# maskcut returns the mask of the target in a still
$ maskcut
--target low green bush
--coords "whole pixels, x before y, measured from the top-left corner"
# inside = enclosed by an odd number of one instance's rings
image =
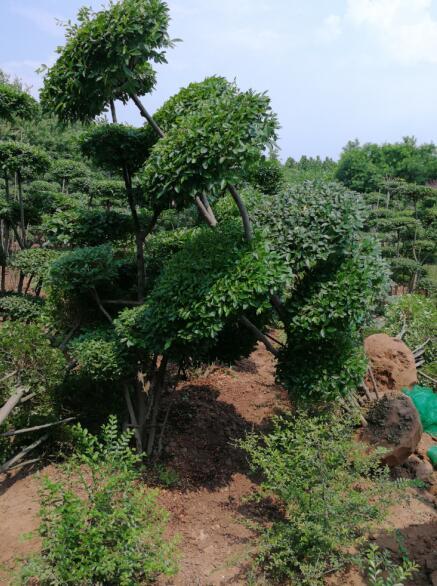
[[[111,417],[104,427],[101,441],[79,426],[74,429],[78,447],[66,465],[61,480],[55,481],[45,478],[43,483],[40,534],[42,541],[41,554],[29,559],[22,569],[22,584],[33,584],[36,577],[41,586],[69,585],[80,586],[149,584],[161,574],[172,575],[176,570],[176,544],[174,539],[167,539],[164,535],[167,524],[168,514],[156,504],[157,493],[141,485],[137,466],[141,458],[129,448],[131,433],[119,434],[115,417]]]
[[[388,470],[380,467],[380,451],[368,452],[366,446],[353,440],[352,427],[332,416],[309,418],[307,414],[288,418],[280,416],[274,420],[273,432],[262,438],[253,433],[240,443],[248,455],[251,468],[263,474],[262,494],[273,497],[281,514],[268,528],[260,527],[260,541],[257,561],[272,580],[292,579],[293,583],[311,586],[321,584],[325,573],[336,568],[346,557],[346,549],[359,543],[366,531],[382,521],[389,505],[400,492],[400,483],[390,482]]]
[[[13,294],[8,294],[0,297],[0,316],[6,319],[28,322],[36,321],[40,316],[44,303],[43,299],[27,295]]]
[[[426,362],[423,370],[433,378],[437,378],[437,303],[435,299],[426,297],[418,294],[410,294],[401,296],[394,298],[387,308],[386,313],[386,319],[385,332],[392,336],[396,336],[405,328],[404,342],[413,350],[428,341],[425,350],[424,358]]]

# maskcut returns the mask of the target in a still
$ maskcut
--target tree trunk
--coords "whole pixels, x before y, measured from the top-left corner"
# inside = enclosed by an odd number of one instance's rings
[[[136,249],[137,271],[137,295],[139,303],[143,303],[145,296],[145,284],[146,280],[144,258],[144,238],[141,232],[136,232]]]
[[[6,267],[3,263],[3,265],[1,265],[1,274],[0,291],[3,293],[7,292],[6,291]]]
[[[21,235],[22,242],[24,249],[26,246],[26,229],[25,225],[24,206],[22,187],[22,183],[21,174],[17,173],[18,190],[19,198],[20,213]]]
[[[110,109],[113,123],[116,124],[118,123],[117,118],[116,110],[115,105],[113,100],[111,98],[110,103]]]
[[[157,423],[161,402],[165,384],[165,377],[168,359],[165,355],[161,358],[161,362],[158,371],[155,383],[153,386],[153,397],[154,401],[149,429],[149,433],[147,447],[147,455],[151,456],[154,448],[157,428]]]
[[[21,294],[23,290],[24,278],[25,278],[24,274],[20,271],[19,280],[17,288],[17,292],[20,294]]]

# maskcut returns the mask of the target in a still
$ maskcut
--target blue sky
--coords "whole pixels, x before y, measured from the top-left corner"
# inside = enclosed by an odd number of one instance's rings
[[[299,157],[303,154],[337,157],[348,139],[380,142],[400,140],[404,135],[415,135],[420,142],[435,141],[437,130],[437,0],[314,0],[306,3],[301,0],[168,0],[172,16],[171,35],[184,40],[168,54],[168,65],[159,68],[158,86],[153,95],[143,98],[151,112],[182,86],[212,74],[220,74],[237,81],[240,86],[268,92],[281,123],[280,139],[281,157]],[[63,29],[56,24],[56,19],[74,19],[77,9],[84,3],[98,9],[104,0],[0,0],[0,67],[30,84],[35,96],[42,82],[35,70],[41,63],[54,63],[56,46],[63,43]],[[134,109],[129,107],[118,113],[121,119],[136,124],[142,123]]]

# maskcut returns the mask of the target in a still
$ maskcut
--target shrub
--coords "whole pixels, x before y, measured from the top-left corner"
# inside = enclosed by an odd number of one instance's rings
[[[128,366],[126,354],[118,343],[112,331],[107,329],[99,328],[82,334],[74,339],[69,346],[69,350],[76,364],[75,372],[96,381],[105,382],[110,382],[119,380],[126,371]]]
[[[30,386],[31,391],[44,394],[50,392],[62,381],[66,367],[65,360],[61,351],[51,347],[49,340],[38,325],[15,322],[5,322],[0,329],[0,377],[4,374],[16,371],[19,383]],[[1,400],[2,389],[0,385],[0,396]]]
[[[427,298],[418,294],[410,294],[401,296],[394,298],[387,308],[386,313],[386,324],[385,329],[388,334],[392,336],[397,336],[405,325],[406,331],[403,338],[406,344],[413,350],[428,340],[430,341],[425,347],[425,352],[424,357],[426,361],[425,371],[432,376],[437,376],[437,368],[436,364],[437,352],[437,307],[436,300],[432,298]]]
[[[41,329],[36,325],[15,321],[2,324],[0,331],[0,405],[4,404],[9,397],[15,392],[17,386],[22,385],[29,387],[29,392],[34,394],[32,399],[15,408],[2,427],[1,431],[30,427],[52,421],[57,411],[55,397],[55,392],[64,379],[66,364],[62,351],[51,347],[49,340]],[[22,443],[29,443],[29,438],[23,435],[17,437],[12,441],[8,438],[0,443],[0,459],[6,459],[13,450],[14,454]],[[11,375],[15,374],[5,379],[5,375]]]
[[[228,325],[236,322],[242,313],[264,315],[270,311],[269,296],[290,278],[290,273],[275,253],[266,250],[263,239],[257,237],[249,245],[243,237],[237,220],[213,231],[205,228],[194,231],[191,238],[186,241],[181,250],[172,256],[159,276],[146,304],[138,308],[124,310],[116,320],[116,330],[124,342],[157,353],[170,352],[172,357],[205,356],[219,340],[219,336]],[[241,356],[240,342],[245,346],[247,336],[251,339],[250,332],[241,331],[242,338],[234,339],[234,359]]]
[[[370,586],[403,586],[410,579],[418,569],[417,563],[411,562],[408,558],[404,558],[401,565],[396,565],[392,560],[389,552],[380,549],[375,545],[370,545],[364,554],[365,558],[359,565],[364,569],[368,577]]]
[[[83,293],[91,290],[96,287],[109,284],[114,280],[117,275],[117,268],[111,246],[107,245],[100,245],[102,246],[78,248],[59,257],[51,266],[49,277],[50,284],[53,288],[62,290],[68,294],[79,293]]]
[[[282,167],[279,161],[275,159],[268,159],[262,158],[255,168],[250,179],[251,183],[265,194],[270,195],[277,193],[284,184],[284,176]]]
[[[156,503],[157,493],[141,486],[137,465],[140,459],[129,447],[131,433],[118,434],[115,416],[103,427],[102,442],[79,426],[74,429],[78,445],[75,453],[66,466],[61,480],[57,483],[45,478],[42,493],[41,524],[38,532],[42,538],[42,553],[31,560],[23,567],[22,584],[30,584],[35,576],[41,585],[73,585],[92,586],[102,584],[116,584],[122,586],[151,583],[159,574],[175,574],[175,541],[164,537],[168,516]]]
[[[42,299],[31,296],[16,294],[9,294],[4,296],[0,296],[0,316],[7,319],[25,322],[29,322],[37,320],[40,316],[44,302]]]
[[[323,574],[334,567],[345,555],[345,549],[359,542],[366,531],[383,518],[388,506],[399,492],[399,484],[389,481],[388,470],[380,467],[380,452],[368,453],[366,446],[353,440],[352,427],[333,416],[309,418],[306,414],[288,418],[279,417],[274,420],[273,431],[262,439],[253,433],[240,443],[247,453],[252,469],[262,472],[264,480],[262,485],[264,494],[272,495],[282,511],[282,519],[274,521],[270,528],[260,528],[261,535],[258,561],[273,580],[286,578],[311,586],[321,583]]]

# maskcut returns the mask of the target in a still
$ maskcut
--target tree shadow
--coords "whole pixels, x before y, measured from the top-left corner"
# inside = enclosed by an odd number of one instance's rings
[[[234,406],[218,399],[219,393],[214,387],[207,385],[189,385],[176,392],[170,411],[164,442],[163,460],[176,472],[180,479],[179,490],[190,490],[200,488],[214,490],[227,486],[235,473],[247,474],[249,470],[244,452],[235,443],[252,430],[258,431],[259,427],[243,418],[236,410]]]
[[[32,464],[26,465],[20,468],[12,470],[6,473],[0,474],[0,497],[7,493],[16,483],[27,478],[35,475],[35,473],[43,469],[47,465],[42,462],[38,462]]]
[[[404,528],[396,530],[395,532],[382,532],[376,538],[376,544],[380,547],[388,550],[392,553],[395,560],[401,561],[403,555],[407,555],[410,560],[415,562],[419,566],[419,570],[407,584],[410,586],[424,586],[432,583],[430,576],[433,572],[437,571],[437,519],[435,516],[434,520],[421,524],[414,524]]]

